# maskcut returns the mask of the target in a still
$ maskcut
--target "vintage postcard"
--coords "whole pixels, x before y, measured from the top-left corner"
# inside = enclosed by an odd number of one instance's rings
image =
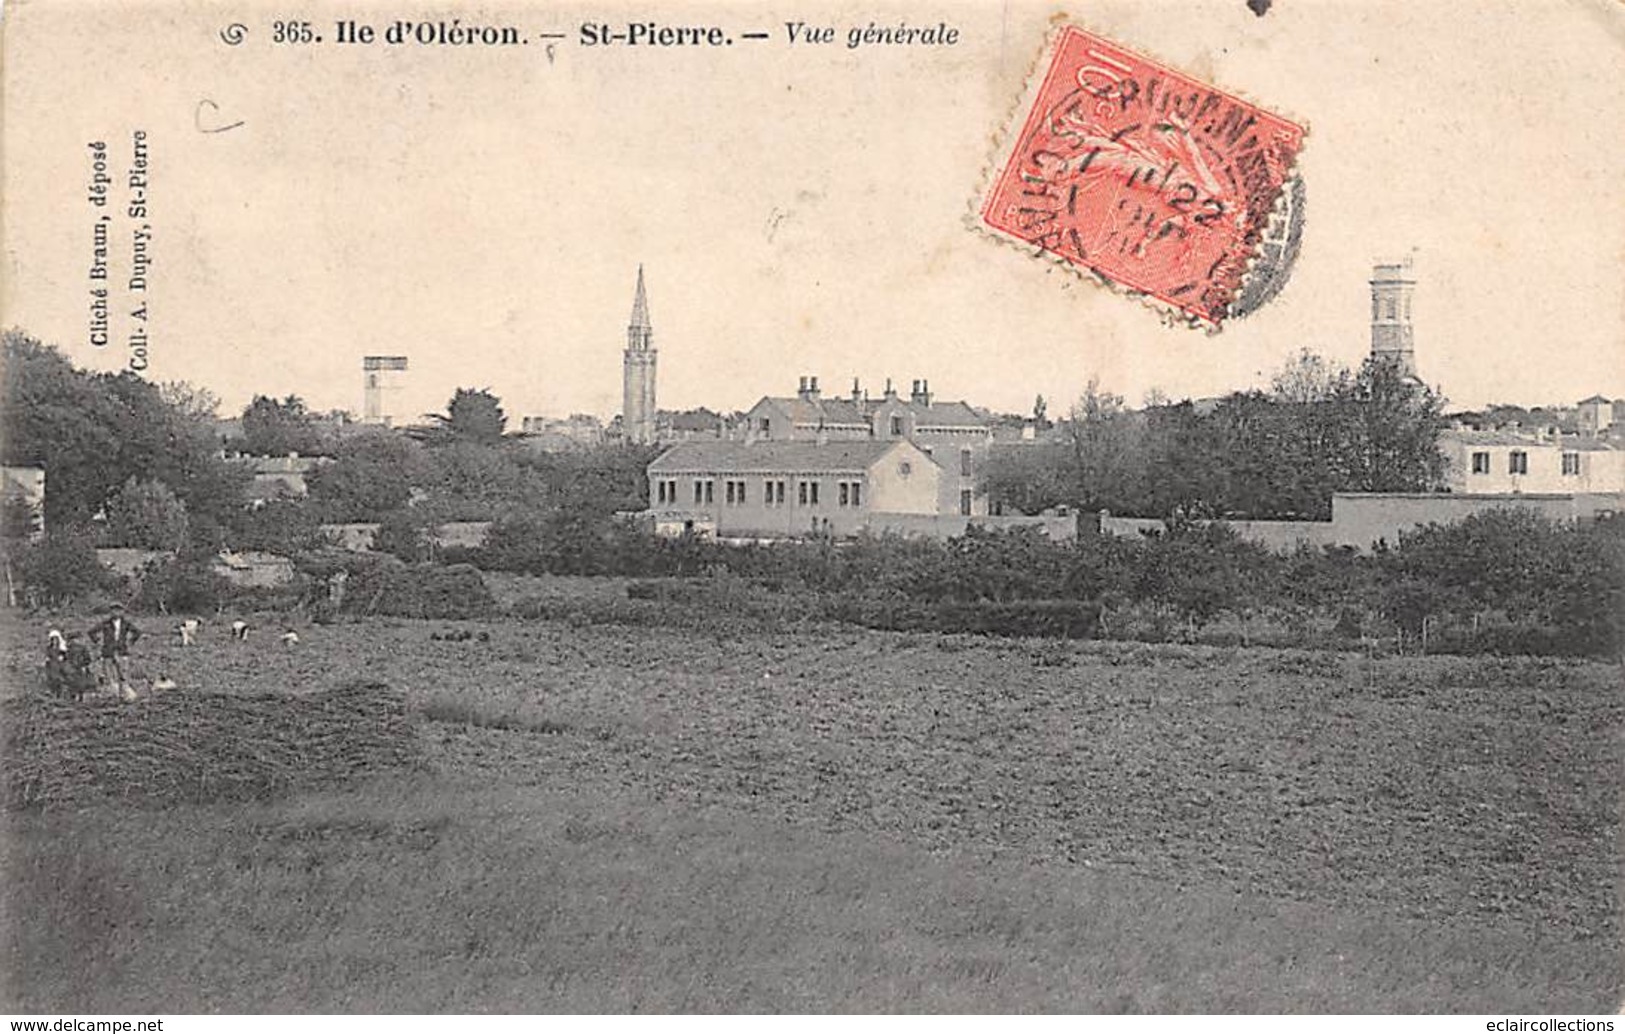
[[[1447,1013],[1580,1018],[1619,1010],[1625,617],[1625,7],[1611,0],[1135,0],[871,3],[8,0],[0,10],[0,468],[1,1012],[26,1016],[294,1013]]]

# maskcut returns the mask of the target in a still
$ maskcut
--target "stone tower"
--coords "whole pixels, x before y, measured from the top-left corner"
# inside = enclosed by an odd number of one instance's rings
[[[642,265],[639,265],[635,296],[627,332],[627,344],[623,360],[623,404],[622,415],[623,435],[628,442],[639,444],[652,444],[655,440],[656,400],[656,368],[657,352],[652,343],[652,329],[648,310]]]
[[[1412,295],[1415,282],[1411,272],[1410,259],[1399,263],[1374,265],[1370,282],[1372,303],[1371,342],[1371,357],[1396,361],[1407,377],[1417,380],[1412,320]]]
[[[408,367],[408,358],[403,356],[365,356],[362,361],[363,375],[363,423],[391,426],[394,414],[394,397],[398,395],[402,385],[402,379]]]

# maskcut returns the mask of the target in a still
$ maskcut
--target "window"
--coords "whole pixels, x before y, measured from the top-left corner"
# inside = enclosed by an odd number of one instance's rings
[[[714,501],[714,482],[707,479],[704,483],[704,500],[706,504],[712,504]]]
[[[735,482],[730,480],[725,483],[725,503],[728,505],[735,505]]]
[[[1515,475],[1528,474],[1528,461],[1527,452],[1520,450],[1516,450],[1509,453],[1509,473]]]
[[[899,414],[895,414],[890,417],[890,434],[894,437],[900,437],[903,433],[903,417]]]
[[[798,484],[798,504],[804,506],[808,505],[808,482],[801,480]]]
[[[810,499],[811,505],[815,506],[819,505],[819,482],[814,481],[810,483]]]
[[[960,468],[961,476],[971,476],[973,472],[972,465],[972,451],[968,448],[961,449],[960,460]]]
[[[972,509],[973,494],[971,490],[962,490],[960,493],[960,514],[967,516],[971,515]]]
[[[1576,452],[1563,452],[1561,459],[1561,471],[1564,476],[1578,476],[1580,472],[1580,454]]]
[[[862,504],[862,482],[853,482],[851,485],[851,505],[859,508]]]
[[[908,461],[903,461],[899,463],[898,470],[899,476],[903,478],[909,477],[912,472],[912,464]]]
[[[1490,453],[1486,451],[1474,451],[1471,456],[1471,473],[1476,474],[1489,474],[1491,469],[1490,462]]]
[[[765,436],[770,434],[771,428],[771,419],[764,417],[759,420],[759,432]]]
[[[747,501],[747,493],[746,482],[742,480],[733,483],[736,485],[736,503],[743,506]]]
[[[696,480],[693,484],[693,500],[696,505],[703,503],[703,482]]]
[[[661,480],[656,482],[657,498],[660,504],[675,505],[677,497],[677,482],[673,480]]]
[[[667,502],[666,495],[666,482],[662,481],[656,481],[657,500],[659,504],[663,504]]]
[[[838,506],[845,507],[850,505],[850,487],[848,482],[838,482]]]

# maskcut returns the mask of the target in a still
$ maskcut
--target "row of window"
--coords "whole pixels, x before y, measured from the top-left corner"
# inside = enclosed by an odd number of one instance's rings
[[[859,481],[838,481],[836,485],[836,505],[843,507],[861,507],[863,503],[863,483]],[[745,505],[751,501],[747,480],[724,479],[723,484],[723,500],[725,505],[734,506]],[[821,506],[821,482],[816,480],[801,480],[796,482],[796,501],[799,506]],[[786,480],[767,479],[762,482],[762,503],[769,507],[786,505]],[[716,500],[715,479],[695,479],[692,483],[692,501],[696,506],[713,505]],[[657,504],[674,506],[678,501],[678,482],[672,478],[655,482]]]
[[[1515,450],[1508,453],[1508,474],[1521,475],[1528,473],[1528,453],[1521,450]],[[1561,456],[1561,474],[1565,476],[1578,476],[1581,471],[1580,456],[1579,452],[1563,452]],[[1486,475],[1491,473],[1491,454],[1486,451],[1476,451],[1471,454],[1471,470],[1473,474]]]

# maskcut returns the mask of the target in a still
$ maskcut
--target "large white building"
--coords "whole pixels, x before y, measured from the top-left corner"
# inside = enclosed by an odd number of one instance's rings
[[[1517,428],[1489,430],[1455,428],[1441,434],[1439,446],[1446,460],[1446,485],[1451,492],[1470,494],[1510,494],[1533,493],[1595,494],[1625,493],[1625,452],[1609,439],[1592,435],[1564,435],[1550,428],[1531,433]]]
[[[910,441],[934,461],[943,471],[939,486],[938,514],[980,517],[988,513],[987,498],[978,483],[994,436],[994,420],[963,401],[936,401],[926,380],[914,380],[907,398],[895,391],[888,380],[882,397],[871,400],[855,381],[849,396],[824,397],[815,377],[802,377],[795,397],[764,397],[746,413],[745,438],[760,441]]]
[[[651,513],[684,515],[688,529],[707,528],[724,537],[778,538],[822,534],[845,537],[870,527],[873,514],[936,516],[940,497],[941,467],[907,439],[886,440],[798,441],[689,441],[674,446],[651,463],[648,470]]]

